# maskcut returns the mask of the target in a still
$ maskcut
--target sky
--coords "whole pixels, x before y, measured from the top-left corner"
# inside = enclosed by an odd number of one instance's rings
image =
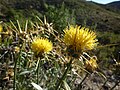
[[[86,0],[89,1],[93,1],[98,3],[105,4],[115,1],[120,1],[120,0]]]

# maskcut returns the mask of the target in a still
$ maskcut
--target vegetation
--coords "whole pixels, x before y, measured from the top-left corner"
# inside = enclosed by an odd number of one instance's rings
[[[0,89],[3,90],[9,89],[20,90],[33,90],[35,89],[42,90],[46,89],[51,90],[86,90],[90,89],[95,90],[97,89],[106,90],[106,88],[111,90],[120,88],[119,86],[120,78],[120,70],[119,72],[120,64],[120,29],[120,20],[119,9],[113,8],[111,4],[107,5],[103,5],[83,0],[18,0],[1,0],[0,7],[0,69]]]

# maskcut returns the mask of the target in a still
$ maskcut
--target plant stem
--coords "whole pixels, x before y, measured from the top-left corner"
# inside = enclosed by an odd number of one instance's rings
[[[104,85],[110,80],[108,79],[112,77],[111,76],[115,73],[111,73],[113,74],[108,78],[106,80],[101,87],[100,90],[102,90],[102,87],[106,86]]]
[[[106,85],[105,84],[108,82],[108,78],[103,84],[101,88],[99,89],[102,90],[102,87]]]
[[[55,88],[55,90],[59,90],[58,89],[62,82],[65,78],[67,74],[70,69],[71,64],[73,59],[71,58],[70,62],[68,63],[67,68],[63,74],[61,78]]]
[[[88,77],[89,73],[87,73],[83,79],[78,86],[77,90],[81,90],[82,83],[84,82],[87,77]]]
[[[40,62],[40,58],[38,58],[38,62],[37,71],[37,84],[39,84],[39,72]]]
[[[14,79],[13,86],[13,90],[16,90],[16,78],[17,66],[17,60],[19,60],[14,57],[15,64],[14,65]]]
[[[120,81],[117,81],[115,84],[110,90],[113,90],[120,82]]]

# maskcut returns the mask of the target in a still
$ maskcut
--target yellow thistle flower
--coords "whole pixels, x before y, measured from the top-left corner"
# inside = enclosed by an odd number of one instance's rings
[[[89,71],[92,72],[99,67],[98,66],[98,65],[96,61],[98,59],[96,57],[92,57],[90,60],[86,60],[85,64],[85,68]]]
[[[72,52],[81,52],[89,50],[92,50],[96,45],[97,47],[97,42],[96,35],[92,30],[91,32],[88,28],[77,26],[75,27],[71,25],[70,27],[65,29],[64,31],[65,33],[64,37],[64,41],[69,48],[70,49],[74,51]]]
[[[0,32],[2,32],[3,28],[1,24],[0,27]]]
[[[32,43],[32,49],[37,55],[40,54],[51,51],[52,49],[52,43],[48,41],[50,40],[46,39],[40,38],[42,39],[38,38],[35,38]]]

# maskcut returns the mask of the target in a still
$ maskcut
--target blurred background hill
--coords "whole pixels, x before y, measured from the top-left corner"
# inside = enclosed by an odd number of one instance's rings
[[[5,21],[9,21],[9,19],[17,19],[22,17],[27,18],[31,18],[35,15],[37,15],[41,17],[49,10],[46,9],[50,9],[52,8],[47,5],[50,5],[56,8],[60,7],[63,2],[64,2],[65,9],[66,8],[70,11],[74,12],[74,16],[77,24],[85,24],[89,26],[94,25],[92,24],[97,25],[97,30],[102,31],[111,31],[116,33],[120,33],[120,29],[119,31],[120,25],[120,1],[112,2],[113,3],[104,4],[104,5],[93,2],[88,2],[84,0],[18,0],[1,0],[0,7],[0,19]]]

